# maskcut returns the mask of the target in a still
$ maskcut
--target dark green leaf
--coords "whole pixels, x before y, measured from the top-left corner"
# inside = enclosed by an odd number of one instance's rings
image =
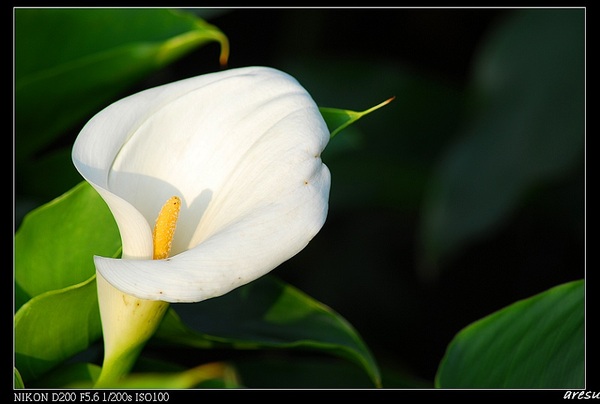
[[[82,180],[81,174],[78,172],[73,164],[71,156],[72,151],[70,143],[69,145],[51,152],[47,152],[35,159],[27,162],[27,164],[20,164],[17,169],[18,179],[18,186],[17,197],[24,196],[32,202],[29,206],[20,199],[15,202],[23,209],[23,213],[19,212],[18,221],[22,220],[23,216],[33,208],[37,207],[68,191]]]
[[[470,325],[457,334],[449,346],[436,375],[436,386],[443,388],[542,388],[581,389],[585,387],[585,285],[583,279],[558,286],[532,297],[513,304]]]
[[[248,358],[235,361],[236,367],[240,374],[240,378],[244,385],[250,388],[289,388],[293,389],[304,388],[364,388],[373,388],[373,383],[365,372],[351,363],[334,357],[323,357],[317,358],[288,355],[282,352],[281,356],[272,354],[257,358]]]
[[[484,43],[476,65],[473,91],[476,96],[470,122],[465,125],[462,140],[449,150],[433,177],[423,210],[422,235],[424,274],[435,276],[440,260],[449,256],[469,242],[496,228],[517,206],[532,187],[562,178],[575,170],[582,161],[584,144],[584,113],[585,11],[581,9],[535,9],[517,11]]]
[[[226,37],[215,27],[189,14],[166,9],[88,8],[23,8],[15,10],[15,64],[16,158],[17,162],[30,157],[72,126],[107,104],[113,98],[149,73],[161,68],[198,46],[211,42],[219,42],[222,50],[221,61],[225,62],[228,55],[228,42]]]
[[[224,296],[195,304],[173,305],[176,310],[182,317],[188,328],[172,310],[167,314],[156,335],[161,340],[176,344],[201,348],[219,347],[228,347],[237,349],[290,348],[308,350],[334,355],[354,362],[364,369],[374,385],[381,385],[379,370],[369,350],[353,327],[337,313],[289,285],[270,276],[266,276],[243,287],[237,289]]]
[[[35,388],[39,386],[46,389],[51,388],[91,388],[93,385],[93,381],[97,379],[101,371],[101,367],[97,365],[89,363],[79,362],[71,363],[67,362],[53,369],[53,370],[39,379],[31,383],[28,387]]]

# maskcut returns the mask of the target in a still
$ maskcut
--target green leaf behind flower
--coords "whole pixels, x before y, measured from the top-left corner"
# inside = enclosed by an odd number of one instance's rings
[[[375,386],[380,386],[381,379],[378,367],[371,353],[357,332],[342,316],[288,284],[272,276],[266,276],[223,296],[196,304],[174,305],[176,312],[172,310],[168,313],[156,334],[159,340],[175,344],[202,348],[265,349],[270,348],[299,349],[323,353],[343,358],[359,365],[369,376]],[[176,313],[182,314],[183,320]]]
[[[166,372],[162,371],[138,373],[134,372],[115,385],[116,388],[135,389],[186,389],[198,387],[227,388],[235,388],[240,387],[237,381],[237,376],[235,371],[230,364],[221,362],[211,362],[178,372]]]
[[[585,284],[583,280],[579,280],[560,285],[530,298],[517,302],[468,326],[459,333],[450,344],[437,372],[435,386],[443,388],[548,388],[581,389],[585,387]]]
[[[70,162],[70,154],[60,152],[64,145],[63,137],[142,79],[164,67],[198,47],[210,43],[218,43],[222,49],[219,58],[222,66],[226,63],[229,53],[228,39],[219,29],[189,13],[159,8],[17,8],[14,13],[15,35],[15,158],[19,192],[44,202],[68,189],[75,184],[79,177]],[[58,171],[63,182],[56,179]]]
[[[101,326],[96,289],[95,275],[79,284],[59,290],[55,290],[36,296],[21,307],[17,312],[14,319],[15,335],[14,349],[16,366],[25,382],[38,377],[75,354],[84,350],[101,335]]]
[[[165,9],[89,8],[54,8],[32,9],[26,8],[15,10],[15,77],[17,140],[17,160],[30,155],[77,122],[104,105],[113,97],[150,72],[159,69],[199,45],[216,41],[222,45],[222,62],[228,60],[228,40],[217,28],[190,14]]]
[[[393,101],[395,97],[391,97],[385,101],[375,106],[360,112],[349,110],[325,107],[320,107],[319,109],[330,131],[330,138],[335,137],[340,132],[361,118]]]
[[[106,204],[92,187],[86,182],[82,182],[65,194],[29,213],[25,218],[15,237],[15,303],[17,309],[31,298],[45,292],[61,289],[82,282],[95,274],[93,255],[113,257],[120,253],[121,241],[117,226]]]
[[[179,389],[202,388],[239,388],[236,371],[229,364],[220,362],[213,362],[201,365],[188,369],[173,366],[167,363],[140,358],[140,364],[137,364],[133,372],[114,384],[114,388],[119,389]],[[68,363],[56,369],[53,373],[36,383],[47,388],[62,388],[91,389],[100,372],[100,366],[88,363]],[[151,394],[143,397],[151,401],[168,399],[168,393],[161,392],[159,397]],[[97,401],[104,396],[90,394],[91,401]]]
[[[585,135],[585,9],[559,10],[552,9],[534,10],[528,9],[510,15],[484,44],[474,66],[474,76],[471,85],[472,94],[469,124],[463,127],[460,140],[450,149],[435,170],[424,199],[420,237],[422,252],[420,273],[425,278],[436,278],[448,258],[452,258],[468,244],[480,240],[503,225],[528,196],[544,185],[561,180],[566,174],[575,173],[583,167]]]
[[[93,383],[99,376],[101,371],[101,367],[95,364],[82,362],[66,362],[56,367],[52,372],[29,384],[30,389],[39,387],[44,388],[85,388],[89,389],[93,387]]]

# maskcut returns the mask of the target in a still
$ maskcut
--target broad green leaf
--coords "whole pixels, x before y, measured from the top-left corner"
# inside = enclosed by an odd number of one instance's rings
[[[33,297],[45,292],[62,288],[82,282],[95,274],[93,255],[116,256],[120,250],[121,244],[119,232],[111,213],[104,202],[94,189],[86,182],[82,182],[65,194],[29,213],[25,218],[15,237],[15,296],[17,308]]]
[[[583,280],[579,280],[557,286],[535,296],[515,303],[468,326],[457,334],[449,346],[436,375],[436,387],[447,388],[542,388],[581,389],[585,387],[585,285]]]
[[[585,96],[585,9],[532,9],[515,11],[482,46],[482,50],[475,65],[475,74],[471,89],[477,98],[471,101],[474,107],[462,133],[462,140],[450,148],[434,174],[424,204],[422,220],[423,275],[435,276],[442,260],[449,257],[470,242],[497,228],[524,200],[524,196],[534,188],[577,172],[583,161]]]
[[[123,91],[148,74],[165,66],[198,46],[216,41],[221,47],[220,61],[225,64],[229,53],[227,37],[215,27],[188,13],[158,8],[141,9],[137,8],[17,8],[14,13],[15,29],[15,66],[16,158],[17,162],[30,157],[65,131],[102,107]]]
[[[320,107],[319,109],[330,131],[330,137],[333,138],[340,132],[361,118],[374,111],[390,103],[395,97],[392,97],[377,105],[366,110],[360,112],[348,110],[324,107]]]
[[[52,368],[79,352],[84,350],[101,335],[101,325],[97,297],[95,275],[83,282],[60,290],[55,290],[38,295],[27,302],[15,313],[14,324],[14,345],[16,366],[20,373],[25,383],[40,376]]]
[[[168,312],[156,335],[158,341],[200,348],[225,347],[236,349],[253,349],[274,348],[310,350],[340,357],[359,365],[368,375],[375,386],[379,386],[381,382],[380,374],[375,360],[357,332],[346,320],[332,310],[293,287],[271,276],[267,276],[220,297],[195,304],[173,305],[175,309]]]

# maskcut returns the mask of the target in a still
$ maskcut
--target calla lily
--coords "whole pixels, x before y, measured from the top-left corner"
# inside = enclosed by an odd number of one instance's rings
[[[103,198],[114,216],[122,238],[122,259],[94,257],[97,272],[99,296],[106,351],[119,351],[111,356],[134,355],[140,344],[127,341],[127,317],[146,325],[147,335],[130,337],[144,341],[152,334],[164,312],[166,302],[196,302],[222,295],[264,275],[302,250],[323,226],[327,215],[331,173],[319,158],[329,139],[329,132],[317,106],[307,91],[291,76],[275,69],[263,67],[246,67],[204,75],[145,90],[112,104],[91,119],[76,138],[72,154],[75,167]],[[162,207],[172,197],[178,198],[177,214],[171,225],[168,258],[155,259],[153,229]]]
[[[250,67],[209,74],[150,89],[121,100],[100,112],[83,128],[74,145],[72,157],[77,170],[101,195],[113,213],[122,238],[123,259],[95,258],[97,270],[107,281],[123,292],[143,299],[173,302],[195,302],[224,294],[265,274],[303,249],[323,225],[327,214],[330,173],[319,157],[329,139],[329,132],[317,106],[307,92],[289,75],[270,68]],[[172,245],[171,259],[152,260],[152,227],[163,204],[173,195],[181,197],[182,205]]]

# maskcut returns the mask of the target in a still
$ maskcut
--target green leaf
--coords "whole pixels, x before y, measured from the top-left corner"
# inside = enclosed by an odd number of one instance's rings
[[[325,107],[320,107],[319,109],[327,125],[330,132],[330,138],[334,137],[341,131],[368,114],[390,103],[396,97],[392,97],[373,107],[361,112]]]
[[[140,371],[136,370],[115,384],[115,388],[122,389],[179,389],[202,388],[208,387],[213,388],[235,388],[239,387],[237,372],[231,365],[224,363],[212,362],[189,369],[171,369],[170,364],[158,363],[150,366],[151,370]],[[58,368],[46,377],[38,384],[46,388],[64,388],[89,389],[93,387],[93,381],[99,377],[100,367],[96,365],[87,363],[69,363]],[[146,368],[148,361],[142,358],[139,362],[146,362]],[[154,400],[148,401],[156,401],[156,395]]]
[[[350,105],[356,110],[360,100],[371,100],[380,94],[395,95],[393,102],[373,115],[347,127],[328,144],[321,156],[335,176],[335,183],[330,196],[330,204],[333,210],[345,209],[388,209],[407,211],[413,214],[421,209],[422,196],[431,172],[431,167],[445,148],[461,121],[464,102],[464,92],[454,83],[433,75],[398,65],[385,58],[342,58],[332,57],[290,59],[283,62],[286,70],[301,78],[304,85],[319,105]],[[333,120],[327,124],[332,131],[339,127]],[[324,114],[326,122],[331,118]]]
[[[95,364],[80,362],[65,362],[40,378],[30,383],[30,388],[37,388],[38,386],[45,389],[52,388],[92,388],[94,381],[98,378],[101,371],[101,367]]]
[[[177,311],[170,310],[155,335],[160,340],[175,344],[200,348],[227,347],[238,349],[256,349],[273,348],[310,350],[338,356],[359,365],[367,374],[374,385],[380,386],[381,379],[378,367],[369,350],[353,327],[337,313],[293,287],[271,276],[267,276],[220,297],[195,304],[175,304],[171,306]],[[176,312],[183,317],[183,322],[179,317]]]
[[[101,335],[101,325],[97,297],[95,275],[83,282],[60,290],[55,290],[38,295],[27,302],[17,311],[14,321],[15,332],[14,337],[15,360],[16,366],[25,382],[37,378],[52,368],[75,354],[84,350]]]
[[[93,188],[86,182],[82,182],[65,194],[29,213],[25,218],[15,237],[15,296],[17,308],[33,297],[52,290],[60,289],[82,282],[95,274],[93,255],[113,257],[119,253],[121,245],[120,235],[113,217],[105,203]]]
[[[584,280],[579,280],[557,286],[537,295],[513,304],[470,325],[457,334],[449,346],[436,375],[436,387],[447,388],[542,388],[581,389],[585,387],[585,301]]]
[[[22,389],[24,388],[24,384],[21,376],[18,370],[19,369],[14,368],[14,388],[17,389]]]
[[[198,46],[217,41],[221,46],[221,62],[225,63],[229,53],[227,37],[215,27],[187,13],[158,8],[141,9],[137,8],[24,8],[15,10],[15,67],[16,157],[17,161],[30,157],[66,130],[107,104],[114,97],[148,74],[165,66]]]
[[[237,381],[237,375],[235,369],[229,364],[218,362],[204,364],[181,372],[133,373],[116,384],[115,387],[126,389],[185,389],[198,387],[204,384],[212,385],[216,384],[220,387],[236,388],[240,387]]]
[[[424,203],[421,229],[423,252],[423,274],[435,277],[443,259],[449,257],[473,240],[480,240],[485,234],[497,228],[518,206],[532,189],[574,173],[583,161],[584,140],[585,84],[585,11],[580,9],[534,9],[515,11],[482,46],[483,50],[477,61],[472,91],[478,97],[473,100],[470,120],[465,123],[460,142],[451,147],[434,174]]]
[[[236,360],[235,364],[244,385],[250,388],[289,388],[293,389],[306,388],[316,389],[325,388],[362,388],[367,389],[373,387],[373,383],[365,372],[348,361],[332,357],[308,357],[288,355],[284,352],[279,356],[274,353],[256,358],[252,357]]]

